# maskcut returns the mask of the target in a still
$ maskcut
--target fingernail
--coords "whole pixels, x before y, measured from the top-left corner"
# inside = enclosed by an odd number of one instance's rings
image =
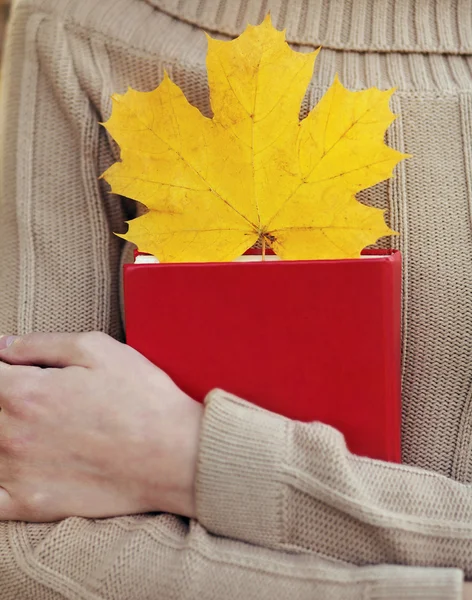
[[[4,350],[10,346],[15,340],[19,336],[6,335],[4,335],[0,337],[0,350]]]

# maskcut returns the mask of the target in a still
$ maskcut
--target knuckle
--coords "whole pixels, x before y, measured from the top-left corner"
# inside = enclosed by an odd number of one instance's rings
[[[108,343],[111,338],[110,337],[110,336],[103,332],[99,331],[93,331],[86,334],[92,342],[99,344]]]
[[[19,348],[27,348],[35,346],[43,340],[45,336],[48,336],[52,334],[46,334],[38,332],[32,332],[18,337],[14,340],[13,345]]]
[[[20,337],[17,337],[13,342],[9,348],[14,351],[16,356],[20,358],[25,355],[26,355],[31,345],[32,341],[30,336],[24,336]]]
[[[85,344],[89,346],[100,346],[108,342],[110,338],[107,334],[99,331],[91,331],[93,332],[88,332],[80,334],[80,341]]]
[[[32,412],[33,407],[37,404],[41,403],[47,396],[47,386],[44,384],[48,373],[44,373],[38,368],[32,367],[27,376],[23,376],[12,383],[8,391],[9,401],[9,411],[22,418],[27,418]]]
[[[25,519],[33,521],[41,516],[47,507],[50,500],[46,493],[38,491],[30,492],[27,497],[22,499],[19,503],[21,512]]]
[[[102,354],[104,350],[108,345],[111,339],[108,335],[102,332],[96,331],[78,334],[76,342],[79,349],[84,352],[96,354]]]

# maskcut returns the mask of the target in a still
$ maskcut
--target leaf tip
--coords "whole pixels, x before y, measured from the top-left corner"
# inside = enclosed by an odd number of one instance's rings
[[[112,105],[121,103],[121,102],[123,95],[121,94],[115,93],[113,94],[112,94],[110,98],[111,98]]]
[[[110,120],[111,122],[111,116],[108,120],[103,122],[101,121],[98,122],[99,126],[103,127],[104,128],[108,131]]]

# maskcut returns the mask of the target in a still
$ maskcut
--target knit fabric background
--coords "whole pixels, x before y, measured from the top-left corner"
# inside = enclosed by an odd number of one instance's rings
[[[10,0],[0,0],[0,60],[1,62],[3,46],[5,40],[6,32],[6,26],[9,12],[10,4]]]
[[[286,483],[288,505],[274,491],[274,507],[265,513],[274,519],[283,514],[283,544],[268,544],[258,503],[265,479],[281,478],[277,467],[260,464],[257,479],[243,479],[244,470],[218,470],[214,452],[208,452],[205,465],[213,477],[201,480],[200,526],[171,517],[133,517],[101,522],[73,519],[57,525],[8,524],[0,526],[0,580],[14,590],[17,564],[29,575],[7,598],[112,597],[133,598],[132,591],[139,584],[145,597],[151,597],[155,586],[144,575],[166,564],[161,598],[184,597],[182,590],[201,590],[201,597],[219,598],[239,581],[241,593],[251,584],[244,568],[255,562],[267,576],[259,586],[268,599],[284,587],[272,586],[272,564],[288,575],[296,561],[300,598],[311,597],[313,589],[301,583],[306,553],[320,560],[305,564],[307,582],[315,570],[327,586],[322,598],[394,598],[393,573],[350,571],[346,565],[393,564],[459,567],[472,576],[471,498],[462,482],[472,482],[472,343],[472,1],[363,0],[219,1],[148,0],[18,0],[8,43],[1,122],[0,199],[0,332],[103,330],[122,340],[123,328],[120,316],[120,265],[131,249],[111,232],[120,232],[139,209],[134,203],[111,195],[99,176],[118,156],[116,148],[98,123],[110,115],[110,95],[128,88],[151,90],[162,79],[164,68],[203,114],[210,115],[205,67],[206,42],[201,27],[223,40],[240,32],[248,22],[257,23],[270,8],[275,25],[287,27],[287,37],[297,50],[304,51],[323,45],[301,113],[306,114],[330,85],[336,72],[349,89],[397,87],[391,108],[402,116],[389,128],[387,143],[414,156],[398,166],[393,179],[362,194],[359,199],[387,210],[387,222],[402,235],[380,243],[401,249],[403,256],[403,463],[425,468],[428,472],[349,460],[338,437],[323,446],[315,426],[281,457],[297,475],[297,482]],[[459,598],[457,571],[404,571],[394,576],[415,593],[434,598],[429,582],[436,582],[437,598]],[[219,552],[239,565],[225,572],[228,580],[205,578],[201,571],[218,561]],[[223,452],[224,442],[239,436],[220,427],[202,445]],[[261,556],[253,548],[210,536],[210,532],[258,544]],[[240,454],[252,458],[262,449],[244,433],[244,443],[254,454]],[[249,497],[231,501],[225,489],[245,490]],[[267,545],[274,553],[291,548],[304,557],[264,553]],[[179,571],[186,587],[175,592],[173,576]],[[240,518],[223,519],[227,505],[234,516],[244,506]],[[314,455],[322,472],[310,471]],[[377,477],[384,485],[373,489],[370,482]],[[421,505],[425,518],[411,513]],[[358,587],[345,584],[360,578]],[[243,524],[253,522],[252,534]],[[263,426],[253,434],[263,437]]]

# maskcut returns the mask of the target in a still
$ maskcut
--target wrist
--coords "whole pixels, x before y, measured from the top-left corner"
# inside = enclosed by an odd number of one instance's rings
[[[176,453],[173,460],[176,477],[171,479],[173,486],[169,491],[169,506],[165,511],[191,518],[196,518],[196,479],[198,455],[204,408],[202,404],[189,398],[186,415],[182,417],[182,425],[179,429],[180,439],[177,440]]]
[[[157,426],[153,433],[154,444],[146,444],[148,449],[149,463],[145,494],[145,512],[167,512],[195,519],[196,514],[195,485],[201,427],[204,409],[202,404],[195,401],[179,390],[178,395],[171,398],[171,404],[168,408],[169,414]],[[150,447],[155,449],[149,457]]]

